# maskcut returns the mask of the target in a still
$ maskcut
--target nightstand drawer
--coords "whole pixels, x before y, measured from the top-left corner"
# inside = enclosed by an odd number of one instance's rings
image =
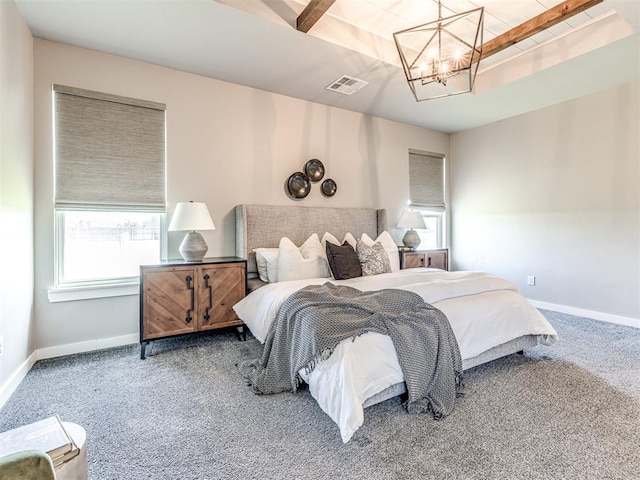
[[[437,249],[433,250],[411,251],[400,251],[400,264],[402,269],[417,268],[423,267],[432,268],[436,268],[444,270],[448,270],[448,249]]]

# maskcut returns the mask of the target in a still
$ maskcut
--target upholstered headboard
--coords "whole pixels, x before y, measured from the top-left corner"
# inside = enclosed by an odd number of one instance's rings
[[[312,234],[316,232],[321,239],[325,232],[329,232],[341,240],[348,231],[358,238],[364,232],[374,239],[387,228],[387,215],[385,209],[284,206],[259,205],[239,205],[235,207],[236,221],[236,255],[247,259],[247,273],[249,278],[256,278],[257,268],[253,249],[263,247],[278,247],[281,237],[286,236],[297,245],[301,244]]]

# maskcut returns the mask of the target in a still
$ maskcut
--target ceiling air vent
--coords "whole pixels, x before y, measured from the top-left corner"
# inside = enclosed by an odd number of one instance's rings
[[[363,80],[352,77],[347,75],[343,75],[335,81],[326,87],[327,90],[336,92],[347,95],[350,95],[359,90],[368,84],[368,82]]]

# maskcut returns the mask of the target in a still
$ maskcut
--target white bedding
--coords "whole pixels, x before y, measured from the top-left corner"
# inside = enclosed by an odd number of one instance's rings
[[[282,304],[290,294],[307,285],[316,285],[328,282],[347,285],[366,291],[388,288],[399,288],[417,293],[427,302],[442,310],[449,320],[458,343],[463,360],[474,357],[494,347],[524,335],[539,335],[539,342],[549,344],[557,338],[556,332],[544,317],[522,296],[510,281],[482,272],[447,272],[435,269],[419,268],[378,275],[339,281],[323,278],[273,283],[258,289],[234,306],[234,310],[260,342],[264,343],[269,328]],[[369,332],[353,341],[349,340],[340,343],[331,356],[319,364],[307,379],[309,390],[320,406],[338,425],[344,442],[348,441],[356,430],[362,425],[364,416],[362,404],[366,399],[403,380],[394,347],[389,336]]]

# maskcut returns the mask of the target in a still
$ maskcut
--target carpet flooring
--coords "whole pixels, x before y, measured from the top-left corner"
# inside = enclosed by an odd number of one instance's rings
[[[408,415],[396,398],[365,410],[365,422],[349,443],[343,445],[337,428],[306,391],[265,396],[254,395],[237,374],[236,362],[260,356],[261,346],[253,337],[239,343],[231,332],[194,336],[156,342],[152,355],[142,362],[137,345],[69,356],[37,362],[0,412],[0,432],[55,414],[84,426],[88,436],[89,479],[99,480],[181,479],[185,480],[254,479],[640,479],[640,330],[556,313],[543,311],[562,338],[552,347],[540,346],[466,371],[466,395],[460,398],[452,415],[438,422],[427,415]]]

